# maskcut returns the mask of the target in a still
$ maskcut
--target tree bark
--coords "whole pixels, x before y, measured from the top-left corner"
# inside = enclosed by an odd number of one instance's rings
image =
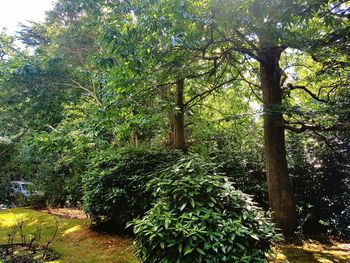
[[[175,148],[183,151],[184,153],[186,150],[185,127],[184,122],[185,109],[184,96],[184,79],[178,79],[176,85],[176,90],[175,99],[176,107],[174,119],[174,144]]]
[[[267,177],[269,204],[274,213],[274,219],[278,227],[287,235],[292,233],[296,226],[296,210],[291,183],[290,184],[286,155],[285,137],[284,130],[283,114],[281,110],[282,102],[282,90],[280,86],[281,76],[281,70],[279,66],[279,62],[282,51],[278,48],[270,48],[264,45],[261,48],[261,54],[262,62],[260,62],[261,88],[263,93],[264,115],[264,129],[265,157]]]

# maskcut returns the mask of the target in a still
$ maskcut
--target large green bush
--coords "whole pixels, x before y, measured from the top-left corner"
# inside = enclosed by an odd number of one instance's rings
[[[202,156],[208,156],[216,160],[219,165],[218,172],[222,173],[232,181],[234,187],[248,194],[253,195],[253,199],[261,207],[268,209],[267,185],[266,180],[266,173],[264,170],[264,152],[261,133],[251,125],[256,125],[253,120],[245,119],[245,118],[229,128],[222,129],[222,126],[213,126],[198,128],[195,129],[194,134],[196,143],[191,147],[191,151],[195,152]]]
[[[8,141],[4,141],[0,136],[0,191],[0,204],[11,205],[15,201],[13,195],[11,195],[10,186],[10,181],[19,178],[20,170],[17,163],[13,158],[18,154],[12,143]]]
[[[8,205],[12,203],[13,201],[13,197],[12,199],[11,194],[9,186],[10,185],[9,180],[8,178],[2,178],[2,174],[0,172],[0,204],[4,204]]]
[[[218,171],[228,177],[230,181],[232,181],[234,187],[244,192],[253,196],[253,200],[258,203],[258,205],[268,210],[267,184],[266,181],[266,175],[263,169],[263,161],[255,157],[257,156],[247,154],[243,151],[239,152],[233,148],[229,149],[227,148],[219,151],[213,152],[211,156],[215,157],[220,164]]]
[[[265,253],[269,251],[271,242],[278,240],[281,236],[277,233],[274,225],[262,210],[255,205],[250,196],[236,190],[222,177],[216,174],[214,165],[198,158],[193,157],[182,160],[172,168],[165,171],[159,179],[154,179],[149,187],[155,190],[158,200],[151,210],[146,213],[145,217],[134,221],[134,231],[136,235],[136,243],[139,256],[143,262],[154,263],[189,262],[265,262]]]
[[[113,149],[97,152],[94,157],[90,160],[90,166],[86,175],[83,180],[84,196],[84,202],[83,206],[86,212],[91,218],[94,226],[98,228],[111,231],[119,231],[124,230],[127,223],[138,217],[143,215],[151,206],[152,198],[152,193],[145,190],[146,186],[152,177],[154,173],[171,165],[179,158],[179,153],[172,151],[145,149],[147,148],[128,147],[130,148]]]

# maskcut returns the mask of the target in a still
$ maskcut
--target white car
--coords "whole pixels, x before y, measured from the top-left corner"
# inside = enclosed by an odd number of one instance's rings
[[[10,189],[12,194],[16,196],[19,195],[21,195],[25,197],[29,197],[34,190],[34,184],[30,182],[22,181],[11,181],[10,184]]]

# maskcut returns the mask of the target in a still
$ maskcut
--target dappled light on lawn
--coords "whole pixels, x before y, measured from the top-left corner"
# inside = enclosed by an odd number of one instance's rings
[[[57,238],[52,242],[52,247],[60,256],[59,260],[52,261],[55,263],[78,262],[88,263],[103,262],[128,263],[134,263],[138,262],[134,255],[133,242],[131,239],[127,238],[96,233],[89,229],[90,222],[86,219],[75,219],[59,218],[59,228]],[[54,215],[29,209],[21,208],[6,210],[0,212],[0,244],[7,244],[7,236],[11,231],[12,227],[16,224],[16,220],[21,219],[24,223],[24,232],[27,234],[34,232],[39,227],[43,227],[42,238],[42,243],[47,242],[54,230],[56,220]]]
[[[79,225],[75,225],[77,226],[74,226],[68,229],[63,232],[63,235],[66,235],[72,233],[76,231],[81,230],[81,226]]]
[[[336,243],[328,245],[321,244],[313,240],[303,241],[303,244],[299,246],[295,245],[291,245],[281,246],[275,247],[274,251],[278,253],[276,262],[281,263],[287,262],[300,263],[315,263],[319,262],[322,263],[330,263],[334,262],[341,263],[346,263],[350,262],[350,244],[346,244]]]

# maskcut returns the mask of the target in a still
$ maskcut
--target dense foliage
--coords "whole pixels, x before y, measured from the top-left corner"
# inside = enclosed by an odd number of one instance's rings
[[[350,2],[335,0],[250,1],[204,0],[119,1],[101,0],[57,0],[43,23],[26,23],[13,37],[4,30],[0,34],[0,203],[9,202],[8,181],[21,179],[32,181],[44,194],[43,199],[36,202],[56,206],[81,206],[84,198],[86,209],[96,224],[114,224],[116,228],[123,228],[126,222],[142,214],[150,207],[152,190],[143,190],[155,172],[175,163],[179,154],[171,152],[176,148],[185,154],[197,154],[202,157],[215,159],[219,172],[228,177],[235,188],[247,193],[264,208],[274,210],[274,219],[287,235],[297,229],[303,233],[328,233],[349,237],[350,160],[349,71]],[[233,197],[246,200],[246,196],[234,192]],[[163,202],[158,209],[168,209]]]
[[[153,200],[152,195],[152,190],[146,190],[146,186],[150,180],[154,178],[161,170],[173,164],[179,157],[179,153],[172,151],[130,147],[118,149],[113,148],[105,151],[96,153],[91,159],[88,171],[83,180],[84,188],[84,210],[90,217],[94,225],[98,228],[107,229],[111,231],[121,231],[125,230],[126,225],[134,219],[142,216],[150,207]]]
[[[294,136],[291,140],[291,147],[290,151],[291,157],[291,171],[293,184],[296,190],[296,198],[298,202],[300,217],[299,230],[304,233],[309,234],[326,233],[347,238],[349,235],[349,222],[350,218],[349,207],[349,200],[350,192],[348,163],[349,159],[349,141],[339,136],[330,140],[332,150],[320,137],[312,139],[304,140],[298,136]]]
[[[0,172],[0,179],[1,177],[0,184],[0,190],[1,188],[0,195],[0,202],[3,203],[8,204],[10,201],[10,191],[9,187],[10,181],[10,175],[8,174],[8,170],[6,166],[2,166]],[[0,152],[8,151],[10,150],[9,147],[12,147],[8,144],[3,142],[1,142]],[[8,156],[3,154],[0,160],[2,163],[9,162],[8,157]]]
[[[233,188],[231,184],[222,177],[216,174],[215,167],[210,161],[201,159],[197,157],[187,157],[164,172],[161,177],[153,180],[149,187],[154,190],[158,200],[142,220],[135,220],[134,228],[139,255],[144,262],[203,262],[207,261],[214,262],[265,262],[265,253],[269,251],[271,242],[279,240],[279,236],[270,220],[261,209],[256,206],[249,196]]]

